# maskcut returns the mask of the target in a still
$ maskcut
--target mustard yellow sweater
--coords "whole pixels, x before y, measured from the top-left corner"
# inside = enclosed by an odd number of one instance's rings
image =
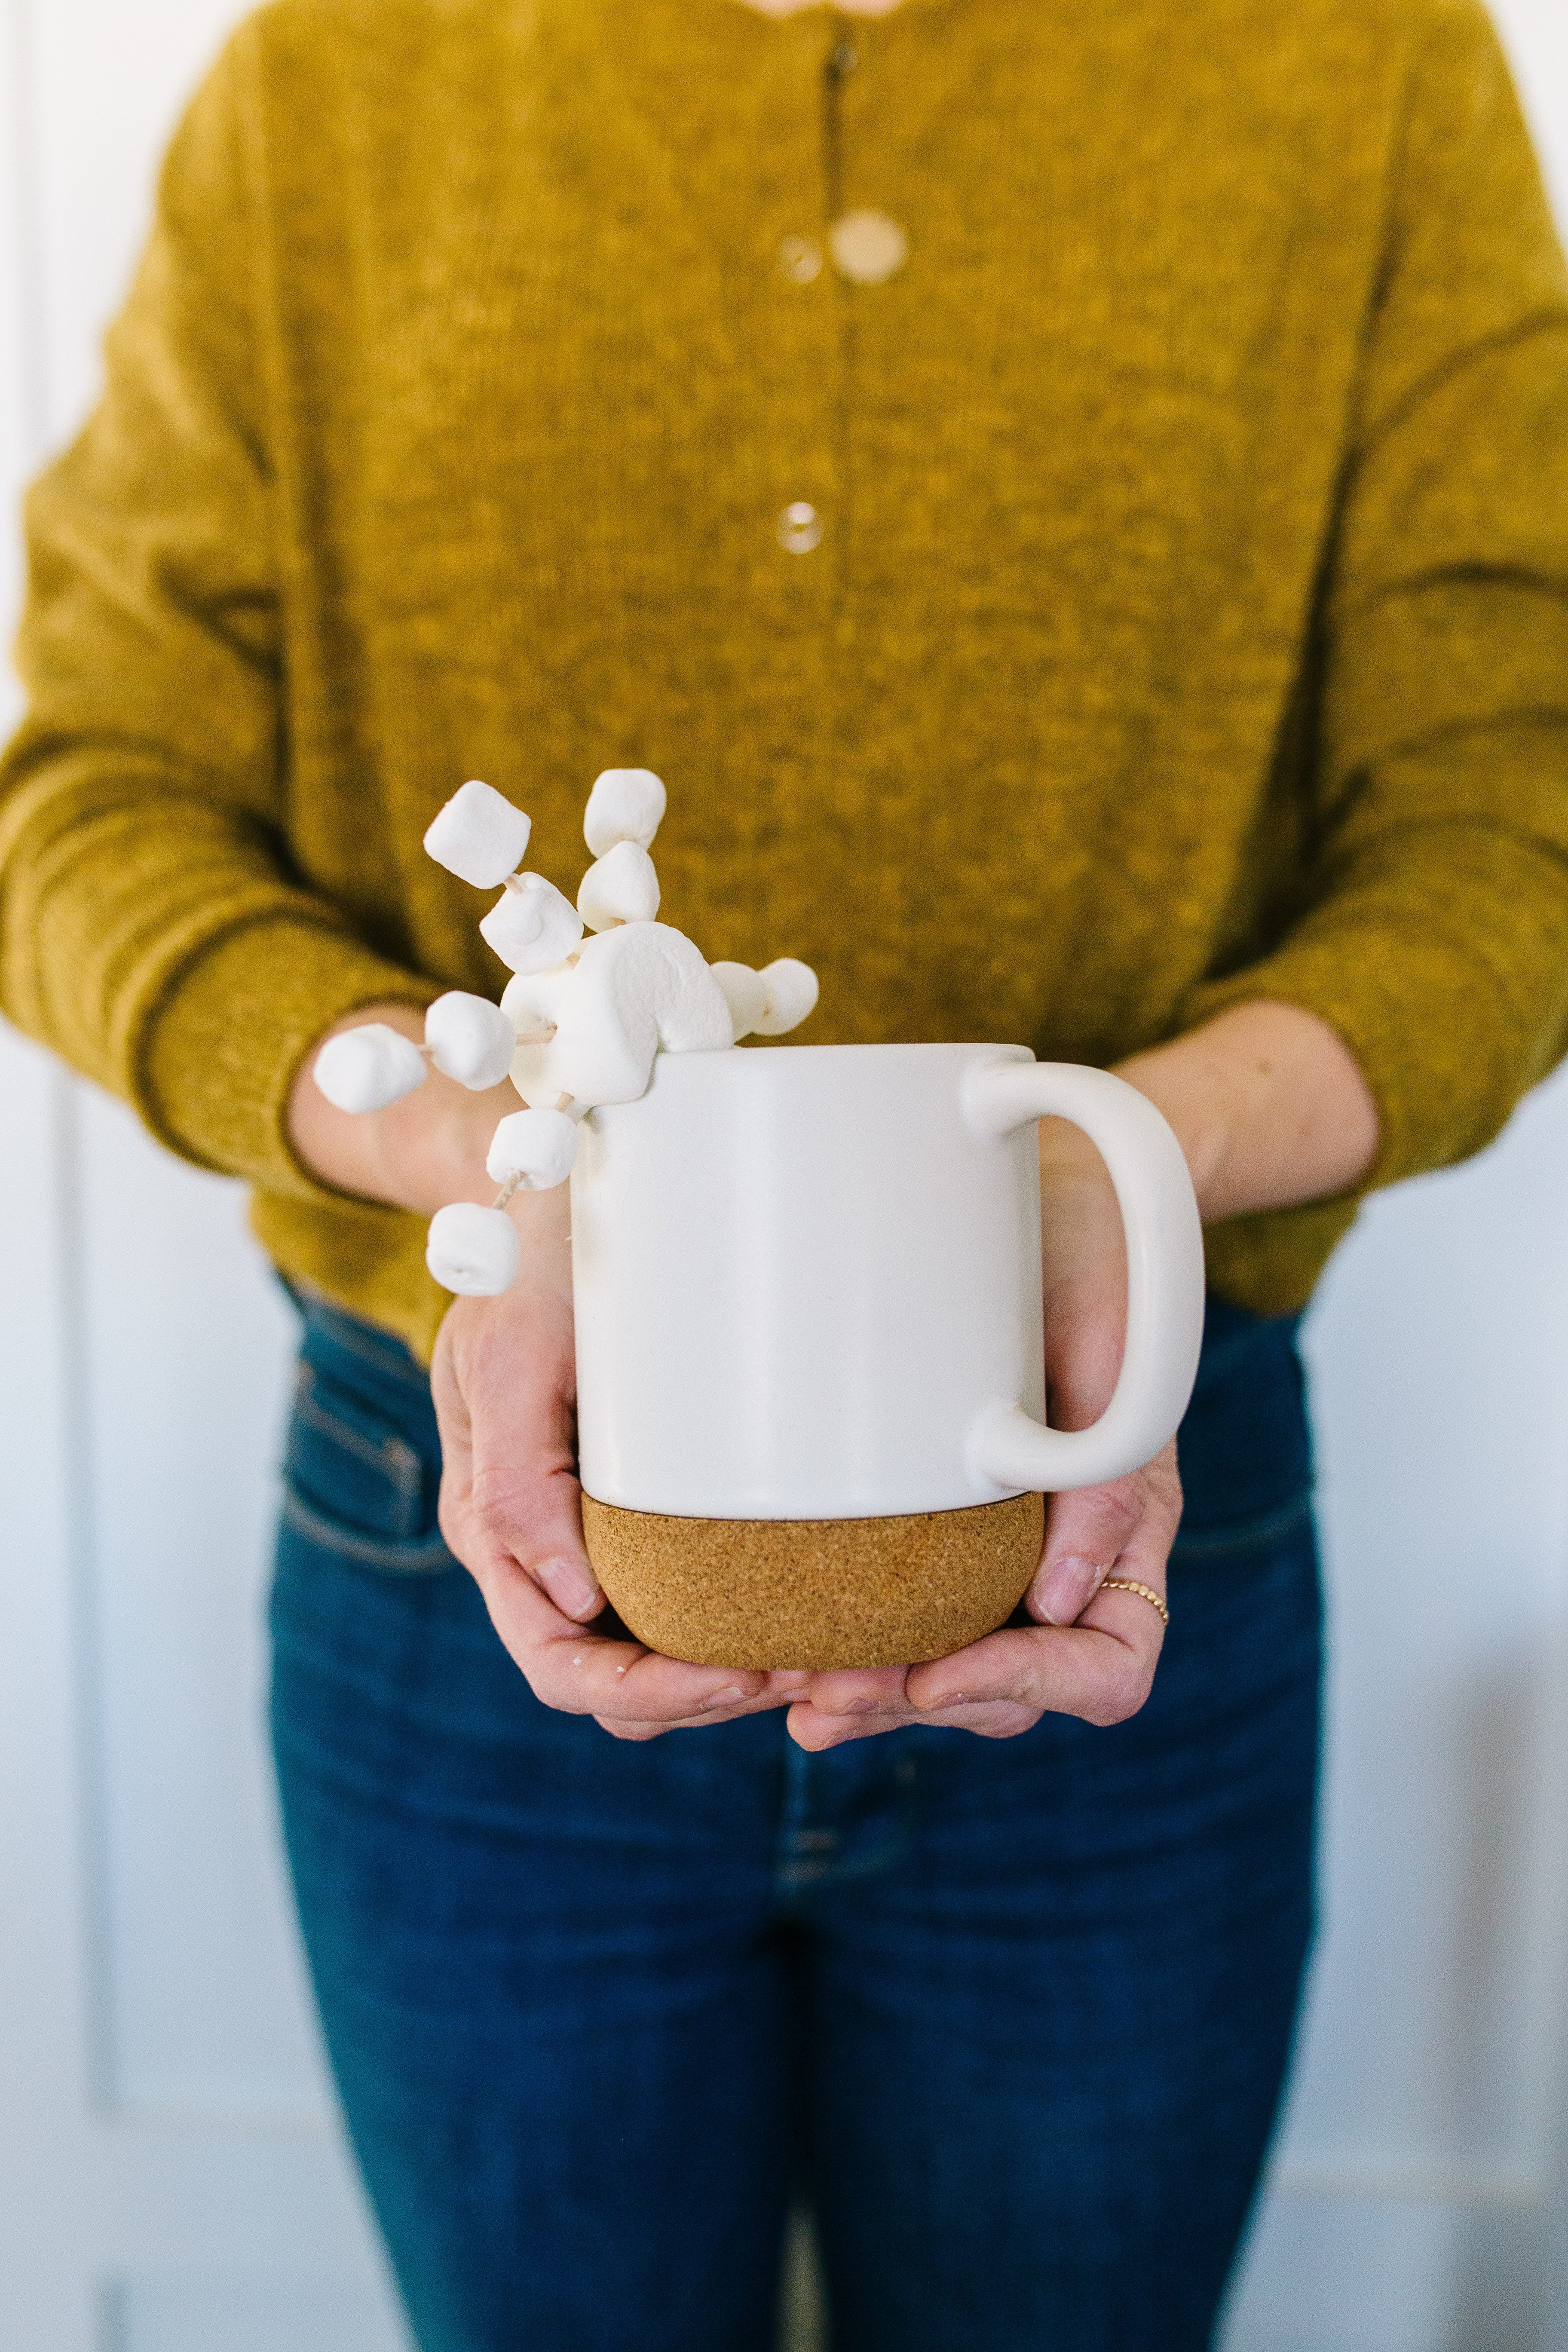
[[[254,1182],[256,1227],[281,1265],[428,1349],[440,1310],[416,1221],[324,1191],[291,1158],[280,1120],[291,1077],[319,1031],[359,1002],[503,982],[475,929],[485,901],[421,856],[422,830],[458,782],[482,775],[533,813],[535,866],[574,890],[585,788],[605,764],[651,765],[671,790],[659,850],[665,914],[714,958],[806,957],[823,979],[809,1040],[985,1037],[1101,1064],[1252,995],[1304,1004],[1335,1025],[1369,1075],[1384,1120],[1379,1183],[1475,1150],[1562,1050],[1568,1017],[1568,287],[1506,70],[1473,0],[915,0],[885,23],[810,12],[776,24],[729,0],[281,0],[240,29],[178,132],[98,415],[31,497],[32,587],[21,655],[32,710],[0,776],[2,1001],[10,1017],[136,1105],[173,1149]],[[1269,1311],[1300,1303],[1355,1207],[1350,1198],[1215,1230],[1212,1277],[1237,1300]],[[881,284],[812,266],[843,214],[868,207],[900,224],[908,258]],[[820,543],[786,548],[778,518],[796,501],[817,510]]]

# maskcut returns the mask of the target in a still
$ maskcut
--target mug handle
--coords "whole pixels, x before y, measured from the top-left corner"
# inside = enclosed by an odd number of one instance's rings
[[[962,1081],[961,1107],[965,1125],[978,1139],[1002,1139],[1045,1116],[1062,1116],[1081,1128],[1100,1152],[1114,1185],[1124,1225],[1128,1270],[1127,1328],[1123,1362],[1112,1397],[1098,1421],[1080,1432],[1056,1431],[1035,1421],[1015,1403],[999,1401],[983,1409],[971,1425],[966,1448],[970,1471],[1005,1492],[1057,1492],[1110,1481],[1147,1464],[1173,1434],[1185,1410],[1195,1378],[1205,1310],[1205,1262],[1200,1217],[1185,1159],[1168,1123],[1149,1099],[1118,1076],[1086,1066],[998,1060],[971,1064]]]

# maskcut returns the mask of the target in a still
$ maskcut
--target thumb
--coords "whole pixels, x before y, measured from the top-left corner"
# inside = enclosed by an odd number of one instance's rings
[[[1139,1479],[1135,1475],[1099,1486],[1059,1492],[1049,1502],[1045,1546],[1029,1596],[1033,1612],[1047,1623],[1072,1625],[1091,1600],[1142,1517],[1143,1500]]]
[[[529,1575],[565,1615],[581,1622],[600,1612],[605,1600],[587,1556],[582,1528],[580,1489],[574,1466],[569,1361],[561,1361],[542,1331],[515,1330],[516,1312],[503,1318],[494,1313],[505,1301],[463,1300],[448,1312],[432,1366],[432,1386],[445,1456],[439,1517],[447,1541],[487,1591],[520,1570]],[[462,1318],[479,1327],[473,1334],[447,1328]],[[485,1316],[464,1317],[468,1307],[492,1310]]]

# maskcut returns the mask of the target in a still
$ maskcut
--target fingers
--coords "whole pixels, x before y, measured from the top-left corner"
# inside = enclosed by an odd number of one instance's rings
[[[1031,1612],[1046,1622],[1034,1627],[1005,1629],[943,1660],[911,1666],[815,1675],[806,1700],[792,1708],[788,1728],[801,1746],[816,1750],[910,1722],[942,1723],[995,1738],[1017,1736],[1046,1712],[1067,1713],[1103,1727],[1125,1720],[1142,1706],[1151,1687],[1165,1630],[1157,1610],[1136,1593],[1101,1589],[1112,1572],[1163,1593],[1167,1559],[1180,1517],[1181,1496],[1173,1444],[1143,1470],[1120,1482],[1053,1498],[1042,1559],[1027,1598]]]
[[[1069,1625],[1079,1622],[1106,1577],[1113,1572],[1128,1574],[1163,1591],[1165,1563],[1180,1518],[1181,1493],[1173,1441],[1144,1469],[1110,1484],[1057,1495],[1049,1500],[1043,1556],[1026,1600],[1030,1613],[1047,1623]],[[1136,1558],[1143,1568],[1127,1565]]]
[[[762,1672],[691,1664],[668,1658],[632,1642],[595,1633],[566,1617],[525,1569],[514,1561],[493,1562],[478,1578],[498,1633],[542,1703],[569,1713],[593,1716],[625,1738],[647,1738],[674,1727],[719,1720],[767,1705],[784,1705],[803,1685],[804,1677],[774,1677]]]
[[[729,1687],[710,1696],[699,1715],[651,1720],[606,1715],[595,1717],[599,1727],[619,1739],[636,1741],[649,1739],[673,1729],[696,1729],[786,1706],[798,1700],[807,1685],[805,1675],[771,1673],[763,1677],[765,1687],[752,1696],[730,1696],[741,1687],[732,1675]]]
[[[791,1706],[787,1726],[790,1736],[803,1749],[816,1753],[855,1740],[875,1737],[910,1723],[932,1721],[932,1717],[911,1703],[877,1712],[845,1715],[823,1708],[811,1697]],[[1039,1719],[1040,1710],[1008,1700],[957,1705],[938,1717],[943,1725],[994,1738],[1010,1738],[1030,1728]]]
[[[1140,1479],[1136,1475],[1111,1484],[1053,1496],[1048,1505],[1045,1547],[1027,1600],[1031,1613],[1047,1622],[1070,1626],[1079,1616],[1138,1528],[1145,1503]]]
[[[1157,1612],[1139,1603],[1149,1626],[1006,1628],[952,1657],[910,1670],[908,1695],[922,1721],[963,1721],[965,1710],[1010,1706],[1038,1715],[1047,1712],[1072,1715],[1102,1727],[1126,1719],[1142,1706],[1152,1685],[1163,1629]],[[1106,1604],[1136,1596],[1107,1595]]]
[[[498,1633],[542,1704],[595,1717],[626,1737],[648,1738],[673,1727],[721,1719],[767,1705],[784,1705],[803,1687],[804,1677],[785,1678],[782,1687],[769,1675],[684,1664],[587,1627],[605,1604],[583,1540],[579,1486],[573,1468],[571,1302],[514,1286],[516,1297],[458,1300],[444,1319],[431,1379],[445,1456],[439,1514],[444,1538],[479,1584]]]
[[[907,1666],[820,1671],[809,1677],[812,1702],[825,1713],[848,1718],[905,1714],[908,1706],[905,1692]]]
[[[603,1608],[603,1596],[586,1554],[573,1455],[570,1302],[550,1295],[532,1297],[519,1284],[515,1298],[460,1300],[447,1315],[432,1364],[432,1390],[443,1446],[443,1479],[437,1516],[450,1549],[480,1580],[507,1561],[522,1565],[568,1618],[585,1622]]]

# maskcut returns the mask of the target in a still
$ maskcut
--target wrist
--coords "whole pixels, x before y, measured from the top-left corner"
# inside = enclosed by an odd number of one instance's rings
[[[1143,1092],[1164,1115],[1182,1147],[1205,1222],[1295,1205],[1347,1192],[1367,1174],[1380,1141],[1378,1108],[1364,1074],[1337,1031],[1316,1015],[1292,1004],[1258,999],[1231,1007],[1194,1031],[1119,1065],[1117,1073]]]
[[[1144,1094],[1163,1114],[1181,1147],[1204,1222],[1227,1214],[1239,1111],[1234,1076],[1222,1056],[1209,1054],[1200,1031],[1115,1065],[1115,1074]]]
[[[489,1142],[498,1120],[519,1106],[510,1082],[476,1095],[433,1068],[416,1091],[375,1112],[349,1113],[337,1109],[316,1088],[312,1074],[317,1053],[330,1035],[366,1023],[380,1022],[419,1043],[424,1034],[422,1011],[405,1003],[389,1002],[356,1008],[323,1033],[303,1062],[291,1091],[287,1121],[289,1142],[307,1171],[332,1189],[426,1216],[452,1201],[490,1202],[496,1190],[484,1167]]]

